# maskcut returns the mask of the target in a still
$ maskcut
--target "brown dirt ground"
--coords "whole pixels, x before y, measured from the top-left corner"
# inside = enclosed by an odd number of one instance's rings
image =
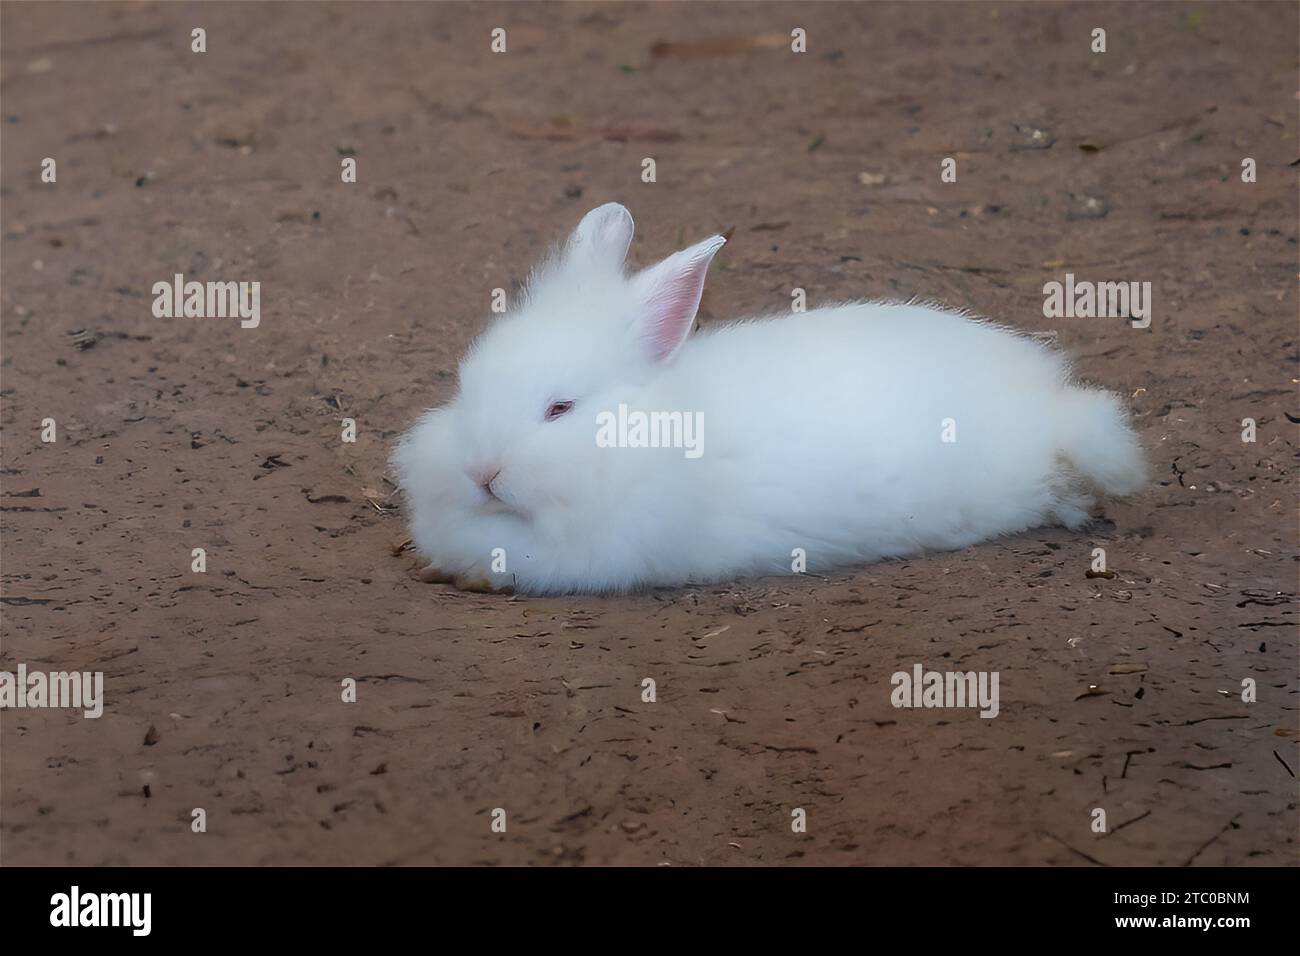
[[[3,4],[3,667],[104,670],[108,709],[98,722],[58,711],[6,711],[2,729],[2,856],[7,864],[458,863],[1295,864],[1297,747],[1295,462],[1297,288],[1295,4],[595,5],[591,6]],[[450,397],[456,358],[486,322],[490,289],[521,281],[534,258],[593,204],[623,200],[641,224],[632,255],[644,262],[715,230],[735,229],[703,304],[702,322],[785,306],[796,284],[818,301],[922,294],[1038,332],[1055,331],[1086,377],[1129,395],[1157,480],[1139,499],[1110,505],[1092,533],[1044,530],[966,550],[813,578],[750,581],[613,599],[529,599],[463,594],[412,579],[413,558],[389,553],[403,526],[384,479],[390,443],[421,409]],[[1001,672],[1002,715],[893,709],[888,676],[913,664]],[[1043,319],[1041,286],[1064,275],[1153,282],[1156,316],[1146,332],[1112,319]],[[262,325],[152,317],[150,287],[174,274],[262,282]],[[806,27],[810,52],[740,43],[652,52],[652,45],[786,33]],[[1086,579],[1093,547],[1106,547],[1115,579]],[[360,182],[340,183],[340,149],[355,149]],[[508,55],[486,52],[491,27],[508,28]],[[189,53],[192,26],[208,29],[209,53]],[[1092,27],[1108,28],[1108,53],[1088,52]],[[38,181],[42,157],[58,159],[57,185]],[[191,547],[208,549],[207,575],[189,571]],[[358,679],[360,702],[340,703],[340,680]],[[641,157],[657,158],[659,182],[640,183]],[[943,156],[958,159],[958,183],[939,183]],[[1022,149],[1032,128],[1049,132],[1050,148]],[[356,445],[340,442],[340,418],[360,423]],[[1258,160],[1258,183],[1240,182],[1241,157]],[[791,833],[792,807],[808,810],[809,833]],[[44,417],[58,420],[57,444],[38,441]],[[492,808],[508,810],[507,834],[489,831]],[[193,807],[208,811],[208,833],[190,833]],[[658,703],[640,703],[642,678],[657,680]],[[1095,807],[1107,810],[1110,833],[1090,832]],[[1258,681],[1258,703],[1238,699],[1243,678]],[[1258,420],[1258,442],[1241,442],[1242,418]],[[101,334],[89,349],[72,344],[77,329]]]

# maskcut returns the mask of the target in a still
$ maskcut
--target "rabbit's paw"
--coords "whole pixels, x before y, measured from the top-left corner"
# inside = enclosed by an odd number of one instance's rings
[[[501,583],[495,583],[485,576],[477,572],[468,572],[468,573],[455,576],[452,582],[457,589],[471,593],[496,594],[514,594],[514,588],[511,584]]]
[[[445,571],[431,564],[418,571],[417,576],[420,581],[427,583],[435,583],[442,584],[455,582],[455,575]]]

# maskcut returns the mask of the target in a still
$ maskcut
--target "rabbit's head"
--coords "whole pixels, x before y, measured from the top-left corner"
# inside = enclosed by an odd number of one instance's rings
[[[577,504],[606,472],[608,459],[596,445],[597,417],[652,381],[671,362],[693,326],[710,260],[726,240],[716,235],[640,272],[626,275],[624,262],[633,234],[633,219],[623,206],[611,203],[590,211],[555,256],[533,273],[527,292],[516,308],[500,317],[474,344],[460,364],[459,393],[447,408],[445,425],[454,435],[451,467],[460,472],[461,505],[528,519],[544,518],[549,509]]]

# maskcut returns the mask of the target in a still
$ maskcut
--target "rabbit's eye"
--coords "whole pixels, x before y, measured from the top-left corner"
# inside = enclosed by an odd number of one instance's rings
[[[566,401],[559,401],[551,403],[545,414],[545,421],[552,421],[565,414],[573,408],[574,402],[570,400]]]

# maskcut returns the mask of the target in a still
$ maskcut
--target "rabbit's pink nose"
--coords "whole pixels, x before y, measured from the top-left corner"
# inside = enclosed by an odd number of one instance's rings
[[[495,465],[487,465],[471,469],[468,473],[472,480],[490,497],[497,497],[491,487],[493,482],[499,475],[502,469]]]

